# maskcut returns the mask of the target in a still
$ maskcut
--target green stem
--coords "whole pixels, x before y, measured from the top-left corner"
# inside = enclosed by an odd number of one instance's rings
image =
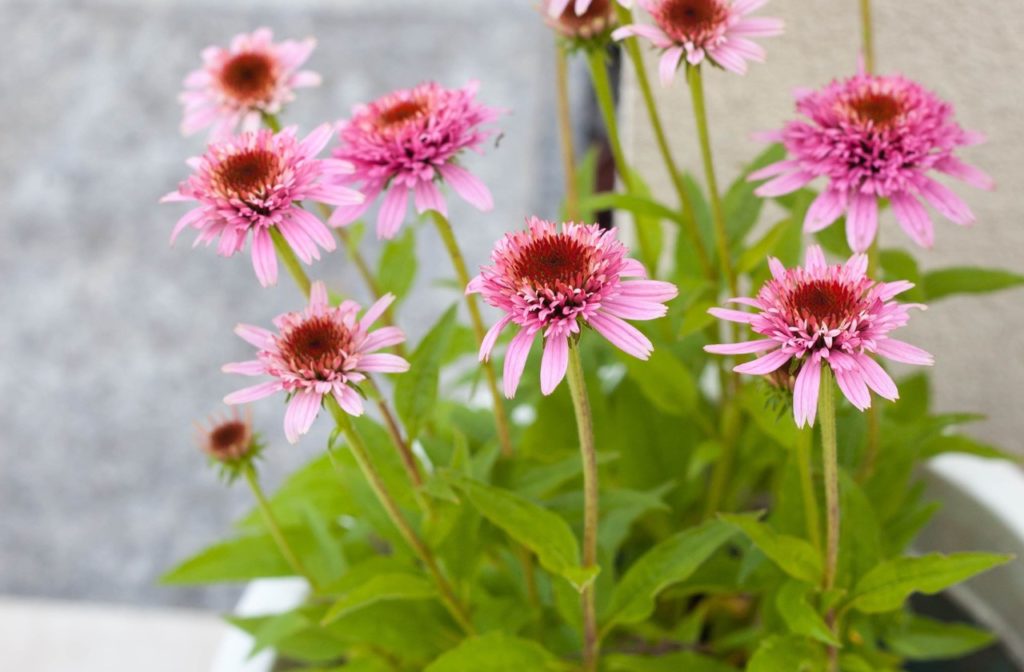
[[[498,380],[492,361],[488,360],[482,363],[489,388],[492,396],[496,427],[502,454],[506,456],[512,456],[512,444],[504,400],[498,384]],[[464,258],[455,238],[450,222],[440,213],[431,209],[430,212],[440,236],[450,256],[460,288],[464,291],[470,282],[470,276]],[[465,300],[470,316],[471,323],[478,342],[482,345],[487,330],[484,324],[477,299],[476,294],[465,294]]]
[[[441,600],[453,618],[467,634],[474,634],[475,630],[469,620],[466,610],[457,597],[452,587],[443,574],[432,552],[408,523],[372,462],[365,444],[346,413],[341,408],[332,395],[325,395],[324,400],[338,427],[345,436],[349,447],[366,479],[388,516],[410,548],[423,564],[437,586]]]
[[[715,464],[705,504],[704,519],[708,520],[720,511],[729,483],[735,457],[737,436],[739,428],[739,409],[730,399],[723,396],[721,426],[720,431],[722,452]]]
[[[871,0],[860,0],[860,8],[862,29],[863,47],[863,54],[866,74],[875,74],[875,57],[873,28]]]
[[[686,65],[703,166],[711,207],[716,246],[721,268],[733,296],[739,296],[737,279],[731,262],[725,216],[717,181],[711,146],[701,67]]]
[[[822,548],[820,521],[816,491],[813,479],[812,460],[813,430],[808,428],[799,431],[796,448],[797,452],[797,463],[801,487],[808,538],[816,549],[820,552]]]
[[[582,561],[583,568],[588,569],[597,566],[597,549],[599,506],[598,473],[592,414],[577,342],[570,341],[569,351],[568,380],[576,418],[584,477],[584,527]],[[599,653],[595,599],[595,589],[592,581],[584,590],[581,597],[584,629],[584,671],[591,672],[597,669]]]
[[[693,201],[686,188],[682,173],[673,157],[655,100],[651,84],[643,60],[637,38],[631,37],[622,41],[633,65],[637,84],[643,98],[656,143],[681,205],[684,225],[683,230],[696,254],[703,273],[712,283],[716,282],[715,272],[701,238],[697,223]],[[632,12],[628,9],[616,3],[619,23],[625,25],[632,22]]]
[[[264,522],[271,536],[285,560],[297,575],[305,578],[314,592],[319,590],[317,582],[303,564],[288,542],[259,483],[258,477],[252,464],[248,464],[243,470],[245,478],[256,500]]]
[[[619,133],[614,99],[610,80],[608,75],[605,54],[602,49],[587,49],[587,58],[595,93],[604,123],[609,144],[618,174],[628,193],[635,194],[637,190],[633,174],[626,160]],[[653,245],[637,220],[637,235],[641,256],[649,271],[655,275],[658,261]]]
[[[564,46],[560,42],[556,46],[556,73],[557,113],[560,136],[562,160],[565,185],[565,204],[567,218],[571,221],[577,221],[580,216],[578,187],[570,103],[568,73],[568,55]]]
[[[818,415],[821,426],[826,504],[826,556],[823,589],[828,592],[835,587],[838,565],[840,538],[840,507],[835,402],[835,388],[830,366],[822,364],[819,398]],[[837,669],[838,653],[836,647],[829,647],[829,671],[833,672]],[[835,620],[834,612],[826,615],[826,620],[830,627],[834,626]]]
[[[311,284],[310,280],[301,263],[290,246],[276,227],[272,227],[268,229],[279,257],[286,267],[300,289],[307,298],[310,294]]]

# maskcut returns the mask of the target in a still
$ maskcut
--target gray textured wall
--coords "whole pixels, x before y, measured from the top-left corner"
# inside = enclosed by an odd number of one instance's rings
[[[881,226],[881,245],[910,249],[924,268],[958,265],[990,265],[1024,272],[1024,201],[1021,196],[1024,167],[1024,40],[1024,5],[1018,0],[966,3],[931,0],[874,0],[878,71],[903,73],[921,82],[955,104],[959,121],[967,128],[986,132],[990,142],[964,151],[964,156],[993,175],[999,187],[994,194],[959,185],[953,187],[968,200],[979,220],[970,230],[936,219],[936,245],[932,251],[917,249],[886,213]],[[784,18],[786,34],[761,41],[768,50],[767,64],[753,64],[745,78],[717,70],[705,78],[713,144],[718,161],[719,183],[727,184],[764,145],[750,139],[751,132],[776,128],[793,116],[792,90],[798,87],[816,87],[855,71],[860,45],[858,1],[854,0],[773,0],[757,14]],[[990,420],[976,428],[976,433],[1010,448],[1024,452],[1024,415],[1020,398],[1024,385],[1024,289],[991,296],[945,300],[926,313],[915,314],[904,336],[937,355],[934,379],[936,398],[942,410],[967,410],[989,414]],[[660,108],[678,158],[693,173],[700,174],[689,96],[683,77],[669,90],[658,88]],[[632,157],[665,199],[674,198],[646,123],[642,102],[627,81],[624,109]]]

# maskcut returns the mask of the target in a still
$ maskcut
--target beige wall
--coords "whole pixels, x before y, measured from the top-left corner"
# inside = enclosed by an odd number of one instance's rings
[[[987,133],[990,142],[963,152],[964,157],[992,174],[999,187],[994,194],[956,185],[978,215],[978,223],[970,230],[936,219],[936,247],[930,251],[913,248],[923,268],[953,265],[989,265],[1024,271],[1024,97],[1024,1],[1015,0],[969,3],[945,0],[874,0],[878,71],[897,72],[913,77],[955,104],[962,126]],[[768,63],[753,66],[745,78],[717,70],[706,77],[709,112],[721,184],[727,184],[762,145],[748,138],[753,131],[776,128],[793,114],[792,89],[802,86],[816,87],[855,70],[860,38],[857,0],[774,0],[757,14],[784,18],[787,26],[784,36],[763,41],[769,52]],[[987,413],[991,418],[975,434],[1024,453],[1024,289],[991,296],[949,299],[914,318],[904,337],[936,354],[934,384],[939,410],[967,410]],[[628,143],[636,164],[664,198],[672,201],[671,191],[627,71],[624,112]],[[698,172],[692,117],[684,80],[680,78],[670,90],[658,89],[661,111],[678,158],[690,172]],[[882,245],[910,249],[912,244],[887,213],[881,227]]]

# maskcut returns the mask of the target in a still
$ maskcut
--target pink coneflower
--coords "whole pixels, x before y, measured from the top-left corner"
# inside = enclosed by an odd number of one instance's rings
[[[368,198],[362,205],[338,208],[330,220],[331,225],[346,226],[362,216],[379,194],[385,192],[377,222],[378,237],[388,239],[396,234],[405,217],[409,194],[413,193],[416,208],[419,214],[431,209],[447,216],[446,202],[436,184],[441,181],[448,183],[462,198],[483,211],[493,208],[492,195],[485,185],[457,162],[458,157],[465,149],[477,149],[493,132],[481,126],[497,118],[498,112],[475,101],[478,85],[474,82],[461,89],[445,89],[435,83],[424,83],[412,89],[395,91],[369,104],[356,107],[350,120],[343,125],[339,134],[340,146],[333,151],[334,158],[350,162],[355,166],[355,173],[343,178],[344,184],[359,184]]]
[[[613,39],[620,40],[633,35],[648,39],[656,48],[663,50],[659,68],[662,84],[668,86],[673,81],[675,73],[683,59],[694,67],[707,59],[714,64],[737,74],[745,74],[748,61],[763,62],[766,57],[765,49],[748,38],[780,35],[784,25],[780,19],[746,16],[766,4],[767,0],[637,0],[638,4],[650,13],[656,25],[634,24],[619,28],[613,34]]]
[[[555,18],[562,16],[571,11],[577,16],[582,16],[587,13],[593,4],[602,4],[602,0],[545,0],[547,12],[550,17]],[[634,0],[617,0],[620,5],[627,8],[631,8]]]
[[[807,211],[804,226],[808,233],[824,229],[845,213],[847,238],[852,251],[865,252],[874,240],[878,224],[878,199],[888,198],[901,228],[919,245],[930,248],[934,240],[933,225],[922,199],[955,223],[966,225],[975,221],[970,208],[955,193],[927,175],[934,170],[955,177],[981,189],[992,189],[992,180],[981,171],[960,161],[953,154],[958,147],[980,143],[982,136],[964,131],[953,119],[953,108],[919,85],[901,76],[875,76],[862,73],[841,82],[833,82],[820,91],[798,92],[797,110],[809,119],[790,121],[781,131],[763,135],[766,139],[783,142],[791,157],[751,174],[750,179],[774,178],[757,189],[759,195],[769,197],[792,192],[823,176],[829,182]]]
[[[548,24],[565,37],[586,40],[602,35],[614,25],[616,17],[612,0],[586,0],[576,3],[574,7],[569,6],[571,0],[546,0],[546,6],[544,10]]]
[[[331,126],[324,123],[300,142],[293,127],[276,134],[266,129],[211,144],[203,156],[189,161],[195,172],[173,192],[160,201],[197,201],[200,205],[187,213],[176,223],[171,238],[172,245],[181,231],[190,226],[200,231],[195,243],[210,243],[219,236],[217,251],[223,256],[230,256],[243,249],[248,233],[252,233],[252,263],[262,286],[275,284],[277,277],[277,260],[269,229],[275,226],[297,255],[307,264],[320,257],[317,245],[329,251],[336,247],[330,231],[319,219],[301,207],[298,201],[309,200],[334,205],[361,203],[364,197],[352,189],[334,184],[327,179],[353,172],[351,164],[335,159],[316,159],[317,155],[331,138]]]
[[[728,355],[762,353],[757,359],[733,368],[740,373],[770,376],[787,365],[796,377],[793,392],[795,421],[799,427],[815,422],[822,362],[828,362],[842,392],[855,407],[863,411],[871,405],[869,389],[888,400],[898,399],[898,391],[893,381],[871,355],[878,355],[907,364],[932,365],[933,357],[919,348],[889,337],[889,332],[907,324],[910,308],[925,308],[918,304],[899,304],[890,299],[914,286],[909,282],[876,283],[866,276],[867,257],[859,253],[842,265],[828,265],[820,247],[811,245],[808,249],[804,266],[786,270],[776,258],[768,260],[773,278],[766,282],[755,299],[737,298],[731,302],[754,307],[758,312],[751,313],[714,307],[708,312],[722,319],[745,324],[764,338],[742,343],[705,346],[705,351]]]
[[[197,425],[197,439],[202,451],[218,462],[225,464],[237,464],[259,452],[260,447],[253,432],[251,411],[247,409],[243,416],[236,407],[231,414],[218,417],[211,417],[208,422],[208,426]]]
[[[243,131],[254,131],[259,128],[263,114],[275,115],[294,98],[293,89],[319,85],[321,78],[314,72],[299,69],[315,47],[315,40],[272,42],[272,31],[261,27],[252,33],[236,35],[228,49],[212,46],[202,51],[203,67],[190,73],[184,82],[185,90],[180,97],[185,109],[181,129],[183,134],[190,135],[212,125],[211,138],[218,139],[230,134],[241,124]]]
[[[498,242],[491,256],[492,266],[483,267],[467,288],[468,293],[480,292],[487,303],[506,313],[488,332],[480,348],[480,360],[488,359],[501,331],[512,322],[521,328],[509,345],[504,367],[504,392],[509,399],[515,394],[532,344],[538,333],[543,333],[545,343],[541,369],[541,386],[543,394],[550,394],[565,376],[568,359],[569,339],[580,333],[581,321],[593,328],[621,350],[640,359],[648,359],[653,345],[642,333],[623,320],[650,320],[664,316],[668,310],[663,304],[677,295],[677,288],[670,283],[644,279],[628,280],[624,277],[646,278],[646,272],[638,261],[626,257],[628,250],[616,237],[616,230],[603,230],[597,225],[563,224],[560,232],[556,224],[533,217],[528,219],[528,230],[509,233]]]
[[[370,333],[369,328],[395,298],[389,294],[377,301],[358,320],[359,305],[347,300],[337,307],[329,306],[327,290],[322,282],[314,282],[311,288],[309,305],[305,311],[281,314],[273,321],[279,333],[275,334],[259,327],[241,324],[236,329],[236,334],[258,349],[257,359],[224,365],[223,372],[252,376],[269,375],[276,380],[248,387],[228,395],[224,400],[229,405],[246,403],[283,391],[291,395],[284,421],[286,437],[292,444],[308,431],[320,408],[324,396],[330,393],[345,412],[358,417],[363,411],[363,401],[354,385],[366,379],[364,374],[374,372],[394,373],[407,371],[410,363],[396,355],[375,352],[380,349],[402,343],[405,339],[403,332],[395,327],[385,327]]]

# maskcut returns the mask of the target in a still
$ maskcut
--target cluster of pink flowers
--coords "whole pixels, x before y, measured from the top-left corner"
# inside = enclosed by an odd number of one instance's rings
[[[646,272],[639,262],[627,257],[628,250],[617,240],[615,230],[603,230],[597,225],[564,224],[561,230],[552,222],[530,218],[526,230],[510,233],[498,242],[491,256],[492,266],[483,267],[467,288],[468,292],[479,292],[486,302],[506,313],[489,331],[480,350],[480,359],[488,358],[501,331],[512,322],[521,328],[509,345],[504,368],[504,390],[507,397],[514,396],[533,342],[538,334],[543,334],[545,344],[541,368],[541,386],[543,394],[550,394],[565,376],[568,360],[569,339],[578,337],[582,323],[591,327],[623,351],[640,359],[647,359],[653,349],[649,338],[624,320],[649,320],[663,317],[667,311],[663,303],[675,297],[678,289],[670,283],[646,279]]]
[[[875,76],[862,73],[846,80],[833,82],[821,90],[799,92],[796,109],[808,119],[789,122],[781,131],[763,134],[766,139],[783,142],[791,157],[751,174],[751,179],[773,178],[756,191],[764,197],[778,196],[798,190],[821,176],[828,184],[806,213],[805,230],[811,233],[826,228],[845,213],[849,246],[856,252],[866,251],[876,236],[880,199],[889,199],[900,227],[919,245],[930,248],[934,242],[933,223],[921,200],[955,223],[966,225],[975,221],[970,208],[954,192],[931,177],[932,172],[944,173],[981,189],[992,189],[992,180],[980,170],[962,162],[954,154],[956,149],[981,142],[981,135],[965,131],[954,120],[952,107],[918,84],[900,76]]]

